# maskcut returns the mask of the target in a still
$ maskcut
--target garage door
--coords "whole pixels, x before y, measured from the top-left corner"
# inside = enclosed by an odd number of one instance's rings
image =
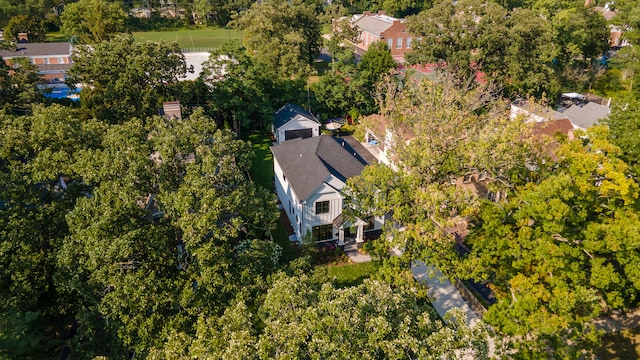
[[[298,138],[308,138],[312,137],[312,129],[299,129],[297,130],[289,130],[285,131],[285,140],[288,140]]]

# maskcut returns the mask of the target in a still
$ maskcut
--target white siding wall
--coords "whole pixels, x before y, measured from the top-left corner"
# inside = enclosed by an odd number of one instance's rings
[[[285,141],[285,131],[291,130],[308,129],[312,129],[312,136],[314,137],[319,136],[319,130],[320,124],[314,121],[308,120],[308,119],[298,115],[292,120],[287,123],[278,129],[277,130],[276,138],[279,143]]]
[[[286,179],[282,170],[277,160],[274,159],[275,182],[277,195],[294,229],[297,234],[299,228],[296,223],[296,215],[301,219],[301,206],[297,197],[290,185],[290,184]]]
[[[306,200],[302,210],[304,214],[302,228],[302,233],[303,235],[308,231],[312,231],[313,226],[331,224],[336,217],[342,213],[343,201],[341,194],[337,190],[326,184],[323,184],[317,191]],[[329,212],[325,214],[316,215],[315,210],[315,203],[321,201],[329,201]],[[334,237],[337,238],[337,231]]]

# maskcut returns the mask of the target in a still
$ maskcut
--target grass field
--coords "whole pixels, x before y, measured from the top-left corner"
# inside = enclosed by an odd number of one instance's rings
[[[370,277],[370,274],[376,270],[376,265],[372,261],[367,263],[359,263],[336,266],[327,266],[328,276],[330,278],[335,278],[335,282],[336,286],[341,287],[353,286],[361,284],[365,279]]]
[[[226,41],[240,41],[241,37],[241,33],[233,29],[215,28],[208,28],[204,29],[198,29],[192,30],[188,29],[169,31],[133,32],[135,41],[160,41],[171,42],[176,41],[182,49],[202,49],[207,50],[218,47]]]
[[[254,182],[269,190],[275,194],[274,181],[273,156],[269,148],[271,143],[268,132],[253,132],[244,138],[251,142],[255,155],[250,171],[251,176]],[[275,242],[282,246],[283,250],[282,256],[284,261],[288,261],[293,260],[296,256],[294,249],[291,246],[283,225],[281,221],[277,221],[276,229],[272,233]]]

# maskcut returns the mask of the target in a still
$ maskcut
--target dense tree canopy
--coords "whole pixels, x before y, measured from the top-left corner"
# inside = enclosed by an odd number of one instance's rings
[[[179,78],[185,75],[188,69],[184,58],[177,43],[134,42],[133,36],[122,36],[109,41],[89,46],[79,46],[73,57],[74,64],[68,71],[67,83],[72,87],[78,85],[82,86],[82,96],[81,107],[86,112],[85,116],[113,123],[125,121],[135,116],[142,118],[153,115],[164,101],[172,100],[172,90]]]
[[[64,10],[60,18],[61,25],[61,30],[69,36],[76,36],[83,42],[89,44],[93,44],[108,40],[112,38],[119,33],[124,33],[127,15],[118,4],[101,0],[80,0],[65,5]]]
[[[314,4],[308,4],[300,0],[287,1],[283,0],[267,0],[254,3],[251,8],[239,15],[234,21],[234,25],[245,33],[245,45],[256,61],[264,66],[263,71],[267,71],[280,78],[304,77],[309,74],[310,68],[319,53],[321,45],[319,18]]]
[[[545,353],[548,346],[559,353],[578,351],[566,345],[589,346],[594,333],[586,324],[595,317],[612,309],[622,309],[636,303],[640,288],[637,277],[640,270],[639,245],[640,215],[637,210],[639,184],[627,176],[628,166],[618,158],[621,150],[608,142],[606,129],[602,127],[590,128],[586,139],[578,139],[561,144],[555,151],[558,160],[552,172],[544,175],[542,180],[517,189],[507,203],[498,204],[487,202],[483,205],[477,223],[465,241],[472,249],[471,253],[463,262],[461,273],[468,272],[478,279],[490,280],[499,302],[490,308],[485,319],[509,335],[538,337],[545,340],[537,350]]]

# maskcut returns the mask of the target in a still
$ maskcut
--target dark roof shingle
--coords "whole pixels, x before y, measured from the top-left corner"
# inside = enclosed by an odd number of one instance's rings
[[[275,113],[274,118],[274,129],[278,129],[285,124],[295,117],[296,115],[300,115],[310,120],[315,122],[320,123],[314,115],[300,107],[290,103],[288,103],[283,106]]]
[[[301,201],[309,197],[324,181],[330,174],[344,181],[349,178],[360,174],[367,163],[349,144],[346,140],[325,135],[303,139],[293,139],[271,147],[274,157],[278,162],[296,194]]]
[[[4,58],[23,57],[41,56],[52,55],[50,56],[59,55],[67,55],[71,54],[72,47],[70,42],[54,42],[50,43],[17,43],[15,51],[5,50],[0,51],[0,56]]]

